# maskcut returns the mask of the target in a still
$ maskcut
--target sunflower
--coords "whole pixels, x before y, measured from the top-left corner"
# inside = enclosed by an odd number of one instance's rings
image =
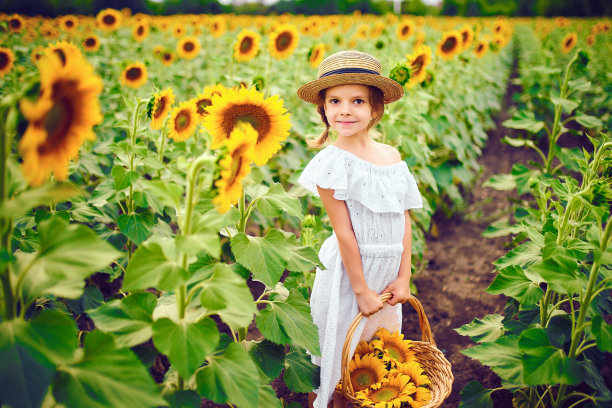
[[[576,32],[572,32],[567,34],[564,38],[562,42],[562,51],[563,53],[567,53],[573,49],[577,42],[578,37]]]
[[[201,49],[200,43],[197,37],[193,36],[186,36],[179,40],[177,47],[177,53],[181,58],[185,59],[190,60],[196,57],[199,53]]]
[[[2,77],[8,73],[12,69],[14,62],[15,58],[13,53],[11,49],[4,47],[0,47],[0,77]]]
[[[162,127],[167,116],[170,111],[175,100],[174,94],[171,88],[167,88],[162,91],[155,94],[153,98],[153,102],[149,114],[150,119],[151,117],[151,128],[156,131]]]
[[[416,388],[411,382],[409,377],[401,374],[397,375],[390,374],[386,379],[355,395],[356,398],[362,401],[364,405],[370,405],[376,408],[400,408],[406,402],[412,405],[413,401],[411,394],[415,394]]]
[[[165,52],[165,47],[163,45],[159,45],[159,44],[154,46],[153,51],[154,55],[159,56],[164,50]]]
[[[354,37],[360,40],[364,40],[367,39],[370,32],[370,28],[368,24],[360,24],[357,28],[356,32],[354,33]]]
[[[413,399],[412,408],[419,408],[424,406],[430,402],[431,398],[431,393],[429,389],[427,388],[421,387],[417,387],[415,393],[412,397]]]
[[[419,363],[415,360],[404,363],[397,364],[396,371],[401,373],[410,377],[411,381],[418,387],[430,385],[431,381],[424,372],[423,368]]]
[[[219,162],[221,168],[220,177],[215,183],[217,194],[213,201],[220,213],[224,213],[228,211],[231,206],[236,204],[242,195],[242,181],[251,171],[251,164],[254,158],[254,148],[257,138],[257,131],[248,123],[242,122],[235,126],[225,144],[227,149],[227,153]]]
[[[594,35],[590,35],[586,37],[586,42],[588,46],[593,46],[595,43],[595,37]]]
[[[245,29],[240,32],[234,45],[234,58],[239,62],[245,62],[249,61],[257,55],[259,51],[260,45],[261,37],[256,31]]]
[[[72,32],[77,28],[78,24],[78,19],[76,16],[70,15],[65,15],[67,16],[62,16],[60,19],[60,26],[64,31],[68,32]]]
[[[236,125],[241,122],[249,122],[258,133],[257,142],[255,148],[255,163],[259,166],[264,165],[281,147],[280,143],[288,137],[290,126],[289,115],[283,105],[283,101],[277,95],[264,99],[264,95],[253,88],[242,88],[238,89],[229,89],[220,96],[213,96],[211,106],[206,108],[208,114],[204,121],[205,126],[212,136],[211,148],[218,148],[230,135]]]
[[[474,39],[474,33],[473,29],[469,26],[465,25],[459,30],[461,35],[462,47],[463,50],[468,50],[471,45]]]
[[[170,66],[174,61],[176,57],[174,53],[172,51],[166,50],[162,52],[160,56],[162,63],[166,66]]]
[[[450,60],[456,55],[460,53],[462,49],[462,45],[461,34],[459,31],[453,30],[444,33],[442,39],[438,42],[437,53],[445,60]]]
[[[45,47],[43,46],[36,46],[32,51],[30,57],[31,61],[35,64],[37,64],[43,56],[45,52]]]
[[[361,356],[356,354],[350,362],[349,365],[349,373],[353,389],[357,392],[366,389],[383,380],[383,379],[387,373],[384,363],[373,354],[368,354]]]
[[[97,35],[92,33],[93,34],[89,34],[83,39],[82,44],[85,51],[92,52],[96,52],[100,47],[100,43],[99,39]]]
[[[375,335],[378,339],[371,342],[373,348],[382,351],[397,363],[403,363],[414,360],[414,352],[410,350],[412,346],[410,340],[403,340],[403,334],[398,332],[390,333],[384,328],[380,328]]]
[[[97,14],[96,18],[98,25],[98,27],[106,31],[114,31],[119,28],[123,17],[120,11],[110,8],[102,10]]]
[[[487,40],[481,39],[482,40],[478,41],[473,51],[476,57],[481,58],[485,55],[489,47],[489,44]]]
[[[371,353],[374,351],[370,344],[364,340],[361,340],[358,344],[355,350],[354,355],[357,356],[363,356],[367,354]]]
[[[203,119],[207,115],[206,108],[212,104],[212,98],[216,95],[221,96],[226,89],[223,85],[219,84],[214,85],[205,87],[202,93],[199,94],[194,100],[196,106],[198,115]]]
[[[414,32],[415,31],[414,24],[409,20],[402,20],[398,26],[396,31],[396,35],[399,40],[405,40],[409,38]]]
[[[431,47],[424,45],[420,45],[416,47],[414,53],[408,57],[408,66],[410,67],[411,71],[410,79],[409,83],[409,87],[413,86],[424,81],[426,76],[426,70],[428,66],[431,62]]]
[[[59,30],[58,30],[53,26],[48,23],[42,23],[39,29],[40,34],[46,39],[49,40],[55,39],[59,37]]]
[[[324,58],[326,50],[326,46],[323,42],[313,46],[309,51],[308,55],[308,59],[310,66],[316,69]]]
[[[186,32],[186,29],[184,25],[179,23],[174,26],[172,32],[173,37],[178,38],[182,37]]]
[[[291,55],[297,46],[299,41],[299,34],[295,26],[288,24],[278,26],[274,31],[270,33],[268,48],[271,55],[278,60],[286,59]]]
[[[30,122],[19,144],[19,150],[23,156],[23,172],[30,185],[39,185],[45,181],[52,171],[58,180],[66,180],[69,160],[77,155],[84,140],[95,140],[95,134],[91,128],[95,125],[101,123],[103,119],[98,98],[103,89],[103,82],[95,73],[93,67],[82,57],[72,56],[64,63],[56,53],[45,53],[38,65],[40,76],[40,91],[36,101],[21,99],[20,106],[23,116]]]
[[[200,120],[197,114],[197,109],[195,105],[191,100],[183,103],[173,109],[170,115],[169,125],[170,129],[168,136],[169,137],[176,141],[184,141],[191,137],[195,130]]]
[[[400,63],[396,66],[390,71],[389,78],[394,80],[401,85],[405,85],[410,78],[411,74],[411,70],[405,65]]]
[[[150,30],[148,22],[145,19],[134,26],[132,33],[132,35],[133,39],[137,42],[142,42],[148,35]]]
[[[425,43],[425,33],[422,31],[418,31],[420,32],[417,32],[415,41],[413,45],[413,48],[417,48]]]
[[[78,48],[74,44],[67,42],[63,41],[59,41],[46,47],[45,53],[53,53],[57,55],[65,66],[68,62],[68,58],[83,58]]]
[[[13,33],[18,33],[22,31],[24,27],[24,20],[21,16],[17,14],[12,14],[8,19],[8,26],[9,30]]]
[[[221,37],[224,33],[226,29],[226,22],[224,18],[220,16],[215,16],[210,22],[210,30],[213,37],[217,38]]]
[[[147,70],[144,64],[139,62],[137,62],[128,65],[123,71],[120,79],[122,84],[129,87],[134,88],[138,88],[145,84],[147,80]]]

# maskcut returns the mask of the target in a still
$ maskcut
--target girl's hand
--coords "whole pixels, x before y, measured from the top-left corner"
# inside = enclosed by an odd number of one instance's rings
[[[359,308],[363,315],[367,317],[375,313],[383,308],[383,302],[379,299],[378,294],[374,291],[367,289],[363,293],[355,294],[358,304]]]
[[[389,299],[387,303],[392,306],[401,303],[406,303],[412,296],[410,292],[410,278],[399,277],[392,282],[384,289],[382,293],[390,293],[393,295],[391,299]]]

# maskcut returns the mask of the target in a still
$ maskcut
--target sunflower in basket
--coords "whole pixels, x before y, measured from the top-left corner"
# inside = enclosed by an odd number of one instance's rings
[[[365,407],[386,408],[403,408],[408,407],[417,408],[425,405],[431,400],[431,393],[429,389],[431,382],[416,357],[415,353],[412,349],[413,345],[410,340],[405,340],[400,332],[391,333],[382,327],[375,333],[374,337],[370,342],[360,341],[356,348],[353,358],[349,364],[348,371],[354,393],[354,398]],[[340,381],[337,389],[343,389]]]

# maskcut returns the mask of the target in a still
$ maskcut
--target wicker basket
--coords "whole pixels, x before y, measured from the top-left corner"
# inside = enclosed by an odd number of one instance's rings
[[[422,334],[422,341],[412,341],[414,351],[418,360],[431,382],[430,388],[431,394],[431,401],[421,408],[438,408],[448,396],[451,391],[454,378],[451,369],[450,363],[436,346],[428,320],[420,302],[414,296],[409,299],[410,303],[418,313],[420,326]],[[365,316],[360,312],[350,326],[343,346],[341,365],[342,394],[354,407],[369,408],[373,405],[362,405],[362,401],[356,399],[352,386],[348,369],[351,358],[349,351],[353,336],[359,323]],[[381,301],[387,302],[392,296],[389,292],[380,296]]]

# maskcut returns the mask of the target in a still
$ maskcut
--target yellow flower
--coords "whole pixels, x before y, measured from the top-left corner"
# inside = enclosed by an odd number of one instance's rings
[[[449,60],[462,51],[461,33],[457,31],[453,30],[454,31],[444,32],[442,39],[438,42],[437,53],[445,60]]]
[[[355,350],[354,355],[364,356],[365,355],[373,352],[373,349],[370,344],[364,340],[361,340],[358,344]]]
[[[226,89],[223,85],[219,84],[214,85],[205,87],[202,93],[198,94],[198,95],[194,100],[196,106],[198,115],[203,119],[207,115],[206,108],[212,104],[212,98],[216,95],[221,96]]]
[[[410,340],[403,340],[403,334],[396,332],[392,334],[388,332],[385,328],[380,328],[375,335],[378,339],[371,342],[372,345],[375,349],[380,350],[387,354],[390,358],[394,360],[398,363],[403,363],[414,360],[414,353],[410,350],[412,346]]]
[[[299,34],[295,26],[288,24],[278,26],[274,31],[270,33],[268,48],[271,55],[278,60],[286,59],[291,55],[297,46],[299,41]]]
[[[154,95],[154,99],[150,114],[151,122],[151,128],[156,131],[162,127],[167,116],[170,111],[175,100],[174,94],[171,88],[167,88],[162,91]]]
[[[414,25],[411,20],[402,20],[399,24],[396,31],[396,35],[399,40],[405,40],[409,38],[414,32],[415,30]]]
[[[473,51],[476,57],[481,58],[485,55],[489,47],[487,40],[481,39],[482,40],[478,41]]]
[[[99,28],[100,28],[106,31],[115,31],[120,26],[123,17],[120,11],[111,8],[107,8],[109,9],[102,10],[98,13],[96,18]]]
[[[373,354],[366,354],[362,356],[355,354],[349,365],[349,373],[354,391],[360,391],[368,388],[377,383],[381,382],[387,373],[384,363]]]
[[[403,403],[407,402],[412,405],[413,399],[410,395],[416,392],[416,387],[410,381],[409,377],[401,374],[389,374],[389,376],[378,383],[356,395],[356,397],[362,401],[364,405],[370,405],[376,408],[401,408]]]
[[[356,33],[355,31],[354,37],[360,40],[362,40],[367,39],[370,31],[370,28],[368,24],[360,24],[357,28]]]
[[[566,35],[563,40],[562,45],[562,51],[563,53],[567,53],[573,49],[577,42],[578,37],[576,32],[571,32]]]
[[[256,31],[245,29],[240,32],[234,45],[234,58],[239,62],[245,62],[249,61],[257,55],[259,51],[260,45],[261,37]]]
[[[311,48],[308,54],[308,59],[310,66],[317,69],[319,65],[325,56],[326,49],[326,45],[323,43],[319,43]]]
[[[419,408],[424,406],[430,402],[431,398],[431,393],[429,389],[422,387],[417,387],[416,391],[412,398],[414,400],[411,406],[414,408]]]
[[[290,128],[289,115],[283,106],[283,102],[277,95],[264,99],[264,95],[253,88],[242,88],[238,89],[229,89],[220,96],[213,96],[211,106],[206,108],[208,114],[204,120],[204,125],[212,136],[211,149],[219,148],[230,136],[235,126],[241,122],[246,122],[251,124],[258,134],[257,143],[255,147],[255,157],[254,162],[259,166],[264,165],[281,147],[280,143],[288,137]]]
[[[221,178],[214,183],[217,191],[217,196],[213,199],[213,203],[217,205],[217,208],[220,213],[225,213],[231,206],[236,204],[242,195],[242,180],[251,172],[251,164],[254,158],[254,147],[258,136],[257,133],[249,123],[242,122],[235,126],[225,144],[227,149],[227,153],[220,161],[221,170],[220,174]]]
[[[161,52],[161,58],[162,64],[166,65],[164,66],[169,66],[173,63],[175,59],[175,54],[171,51],[165,50]]]
[[[216,16],[211,20],[210,25],[210,30],[213,37],[217,38],[221,37],[224,33],[226,29],[226,23],[225,19],[221,16]]]
[[[8,19],[8,26],[9,30],[13,33],[18,33],[22,31],[24,27],[24,20],[21,16],[17,14],[12,14]]]
[[[414,361],[409,361],[405,363],[401,363],[397,364],[396,371],[409,376],[411,380],[417,387],[429,385],[432,384],[430,380],[424,372],[423,368],[415,359]]]
[[[462,44],[462,49],[465,50],[469,49],[474,39],[474,33],[473,29],[469,26],[468,25],[464,25],[459,31],[460,31]]]
[[[73,57],[78,58],[83,58],[78,48],[74,44],[64,41],[60,41],[53,44],[48,45],[44,52],[48,54],[52,53],[57,55],[60,59],[63,65],[65,65],[68,63],[68,59]]]
[[[122,84],[129,87],[134,88],[138,88],[145,84],[147,80],[147,70],[144,64],[139,62],[137,62],[127,66],[123,71],[120,79]]]
[[[421,45],[417,47],[412,55],[408,56],[408,65],[411,69],[411,73],[410,80],[408,86],[411,87],[415,85],[424,81],[426,77],[426,70],[427,66],[431,63],[431,48],[425,45]]]
[[[133,39],[137,42],[142,42],[148,35],[150,30],[148,22],[144,20],[135,25],[133,29],[132,34]]]
[[[96,75],[92,66],[76,51],[70,50],[79,54],[69,56],[64,63],[56,53],[45,53],[38,65],[40,76],[40,90],[36,102],[26,99],[20,100],[20,108],[29,124],[19,144],[19,150],[23,156],[23,172],[30,185],[39,185],[47,179],[52,171],[56,179],[64,181],[67,177],[69,160],[76,157],[84,140],[95,140],[95,134],[92,129],[94,125],[101,123],[103,119],[98,98],[103,88],[102,80]]]
[[[35,64],[37,64],[43,56],[45,52],[45,47],[43,46],[36,46],[32,51],[30,57],[31,61]],[[0,73],[2,70],[2,56],[0,56]]]
[[[197,110],[195,104],[191,101],[181,103],[178,107],[176,107],[172,110],[169,121],[169,129],[168,137],[169,137],[176,141],[184,141],[192,136],[200,120],[197,114]]]
[[[72,32],[76,29],[78,25],[78,18],[72,15],[65,15],[67,16],[62,16],[60,19],[60,26],[63,30],[68,32]]]
[[[4,47],[0,47],[0,77],[2,77],[8,73],[12,69],[14,62],[15,58],[13,53],[11,49]]]
[[[98,50],[100,46],[100,42],[97,35],[95,34],[89,34],[83,39],[82,43],[84,50],[90,52],[94,52]]]
[[[196,57],[199,53],[201,49],[201,45],[197,37],[193,36],[186,36],[179,40],[177,47],[177,53],[181,58],[185,59],[190,60]]]
[[[173,37],[178,38],[182,37],[185,34],[186,30],[184,26],[184,25],[179,23],[174,26],[172,32]]]

